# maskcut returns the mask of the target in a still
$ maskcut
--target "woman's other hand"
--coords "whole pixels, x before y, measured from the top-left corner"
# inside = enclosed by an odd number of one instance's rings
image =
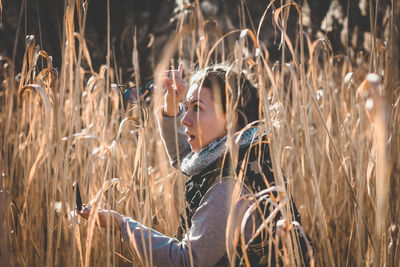
[[[164,114],[168,116],[176,116],[179,112],[179,102],[186,90],[186,84],[182,78],[183,74],[183,64],[181,63],[178,68],[178,70],[173,70],[165,71],[162,78],[166,91],[164,98]]]
[[[117,212],[113,210],[109,210],[99,209],[97,215],[98,215],[98,219],[96,219],[96,225],[105,228],[108,226],[112,226],[113,224],[113,219],[114,221],[114,225],[116,225],[120,230],[122,227],[123,223],[123,219],[124,217]],[[82,210],[77,210],[77,214],[78,214],[82,217],[88,220],[91,212],[91,207],[86,205],[83,205]]]

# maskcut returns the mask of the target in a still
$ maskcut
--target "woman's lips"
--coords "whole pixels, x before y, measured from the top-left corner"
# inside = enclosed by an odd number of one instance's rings
[[[188,137],[189,138],[188,141],[189,142],[193,141],[196,137],[194,137],[196,136],[189,133],[190,132],[185,132],[185,133]]]

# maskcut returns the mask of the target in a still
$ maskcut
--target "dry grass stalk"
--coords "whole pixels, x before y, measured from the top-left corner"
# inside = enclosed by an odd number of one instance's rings
[[[34,38],[28,38],[19,80],[15,81],[12,59],[1,59],[1,69],[5,78],[5,88],[0,94],[1,155],[0,179],[0,216],[5,219],[0,227],[4,237],[1,242],[1,263],[9,261],[11,266],[52,265],[108,266],[152,264],[152,251],[139,258],[134,249],[121,246],[118,233],[95,228],[96,217],[78,223],[72,215],[74,210],[72,181],[79,180],[84,200],[96,209],[106,205],[164,233],[173,235],[178,222],[178,215],[184,205],[183,190],[184,176],[170,168],[159,137],[153,112],[162,101],[162,92],[156,92],[150,107],[122,107],[119,93],[115,86],[109,39],[106,64],[98,70],[93,69],[85,38],[86,9],[82,9],[83,1],[65,0],[62,65],[59,75],[55,70],[47,54],[36,46]],[[392,77],[388,66],[394,43],[389,47],[381,46],[379,40],[373,40],[373,50],[364,55],[335,55],[326,40],[311,41],[300,34],[292,41],[285,32],[290,8],[302,15],[299,8],[293,1],[271,1],[256,30],[239,29],[223,35],[213,35],[205,29],[206,21],[197,5],[193,12],[182,12],[177,31],[166,47],[154,73],[167,68],[175,56],[186,63],[186,74],[196,66],[203,66],[230,58],[256,78],[261,99],[262,128],[270,133],[273,168],[279,185],[283,185],[283,173],[289,181],[279,197],[284,200],[291,193],[301,213],[303,227],[315,243],[315,266],[400,265],[399,222],[399,193],[394,189],[398,184],[398,154],[400,150],[398,81]],[[282,48],[287,47],[292,61],[286,61],[284,54],[279,62],[273,65],[260,35],[269,8],[275,8],[274,20],[281,36]],[[282,259],[290,266],[298,264],[296,244],[287,243]],[[132,64],[134,68],[136,83],[140,84],[138,50],[134,46]],[[228,240],[246,246],[238,235],[240,229],[229,227]],[[283,224],[282,239],[288,238],[292,226]],[[289,221],[288,207],[283,200],[282,211]],[[37,63],[42,56],[47,64],[42,70]],[[372,70],[384,81],[366,75]],[[74,27],[75,15],[79,23],[79,34]],[[267,222],[264,227],[271,230]]]

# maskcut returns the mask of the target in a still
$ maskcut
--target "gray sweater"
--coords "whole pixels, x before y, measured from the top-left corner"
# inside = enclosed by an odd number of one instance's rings
[[[226,233],[228,218],[230,211],[232,196],[235,184],[235,179],[226,177],[219,182],[210,187],[201,201],[199,207],[195,212],[192,218],[192,225],[181,242],[175,238],[169,237],[154,230],[146,227],[130,218],[125,218],[121,232],[124,242],[125,242],[137,248],[137,252],[143,259],[145,254],[149,257],[151,249],[152,261],[155,266],[191,266],[191,259],[194,266],[213,266],[226,254],[227,250]],[[161,136],[171,163],[175,167],[179,166],[178,160],[183,153],[187,153],[190,148],[180,122],[183,111],[176,118],[159,115],[158,119]],[[244,213],[251,203],[248,199],[242,198],[236,205],[233,211],[233,218],[234,226],[240,226]],[[249,220],[244,229],[246,241],[250,238],[254,230],[252,220]],[[246,189],[241,189],[241,196],[247,193]],[[228,242],[229,246],[234,242]]]

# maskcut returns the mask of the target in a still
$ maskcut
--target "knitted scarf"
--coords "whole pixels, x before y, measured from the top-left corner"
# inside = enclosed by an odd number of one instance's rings
[[[212,142],[198,152],[194,152],[192,151],[186,155],[183,159],[181,164],[181,168],[182,172],[190,176],[196,175],[203,171],[208,167],[224,156],[224,154],[227,150],[227,136],[223,137]],[[259,139],[254,137],[258,129],[256,128],[250,128],[241,134],[237,136],[236,141],[239,145],[239,149],[245,147],[249,147],[250,143],[258,140]]]
[[[180,240],[182,239],[185,232],[185,228],[191,228],[191,219],[208,189],[215,183],[218,177],[227,175],[230,169],[222,167],[222,162],[227,149],[227,136],[212,142],[198,152],[191,152],[184,157],[181,164],[181,170],[190,177],[185,184],[185,198],[188,204],[185,211],[187,219],[186,221],[182,215],[180,215],[181,223],[177,231],[176,237]],[[251,128],[236,137],[235,143],[239,145],[239,150],[242,149],[246,150],[252,143],[258,140],[256,136],[258,129],[256,128]],[[226,160],[225,164],[229,165]]]

